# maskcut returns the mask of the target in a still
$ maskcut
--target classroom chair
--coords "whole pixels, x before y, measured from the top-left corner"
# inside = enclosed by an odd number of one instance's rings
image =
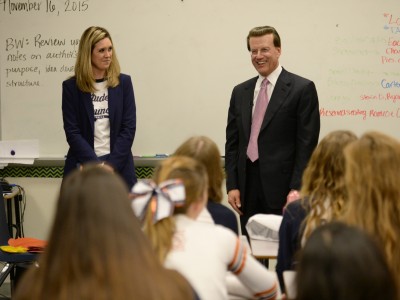
[[[16,271],[18,267],[25,268],[26,265],[32,263],[36,260],[36,254],[28,253],[8,253],[0,250],[0,261],[3,265],[0,272],[0,286],[3,284],[8,275],[10,275],[11,294],[14,289],[16,282]],[[11,237],[8,226],[7,219],[5,204],[3,196],[3,191],[0,185],[0,246],[8,245],[8,242]]]

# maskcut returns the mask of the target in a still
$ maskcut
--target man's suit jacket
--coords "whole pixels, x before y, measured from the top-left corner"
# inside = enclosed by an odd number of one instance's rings
[[[136,110],[132,82],[130,76],[122,74],[120,76],[120,83],[117,87],[108,89],[108,98],[110,129],[110,155],[106,160],[125,180],[130,189],[136,181],[133,158],[131,150],[136,130]],[[66,158],[64,170],[64,176],[74,169],[80,164],[91,161],[100,161],[94,151],[94,109],[90,93],[85,93],[79,90],[77,86],[75,76],[63,82],[62,107],[64,126],[67,141],[70,147]]]
[[[283,208],[286,202],[286,197],[291,189],[299,189],[301,185],[301,176],[312,153],[318,142],[320,127],[320,118],[317,92],[314,83],[309,80],[288,72],[284,68],[277,81],[270,99],[260,131],[258,139],[259,159],[260,172],[263,191],[267,198],[266,200],[272,209]],[[254,91],[258,76],[234,87],[231,97],[226,130],[225,159],[225,166],[227,177],[227,191],[234,189],[240,189],[241,203],[252,200],[243,199],[245,194],[247,148],[250,136]]]

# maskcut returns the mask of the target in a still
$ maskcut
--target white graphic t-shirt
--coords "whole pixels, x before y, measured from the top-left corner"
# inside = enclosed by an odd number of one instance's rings
[[[102,80],[100,81],[96,81],[95,86],[96,92],[91,94],[91,97],[94,109],[94,149],[97,156],[102,156],[110,153],[110,129],[109,114],[108,97],[107,80]]]

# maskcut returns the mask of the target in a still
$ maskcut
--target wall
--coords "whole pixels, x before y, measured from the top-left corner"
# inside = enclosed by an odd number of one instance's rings
[[[11,177],[6,179],[11,183],[17,184],[24,188],[26,195],[26,207],[23,220],[23,224],[24,232],[26,237],[33,237],[41,239],[47,239],[53,219],[55,210],[56,202],[61,182],[61,178],[31,178]]]
[[[399,138],[400,96],[400,9],[398,1],[392,0],[317,1],[313,0],[294,1],[240,0],[146,0],[118,1],[92,0],[0,0],[0,109],[1,113],[0,134],[2,139],[40,139],[40,158],[52,157],[61,158],[65,155],[67,147],[62,127],[61,110],[61,84],[72,72],[79,38],[84,29],[92,25],[104,26],[111,31],[123,72],[132,75],[137,104],[138,124],[133,150],[136,155],[172,152],[185,138],[197,134],[205,134],[215,140],[223,154],[227,111],[230,94],[234,85],[255,75],[245,44],[245,38],[250,28],[261,25],[274,25],[282,36],[281,64],[288,70],[313,80],[316,84],[320,100],[321,136],[334,129],[350,129],[359,134],[370,129],[380,130]],[[44,237],[48,228],[60,179],[42,178],[8,178],[13,182],[22,184],[27,192],[26,233]]]
[[[71,75],[80,36],[84,29],[93,24],[104,26],[110,30],[124,72],[132,75],[136,95],[138,120],[137,134],[133,148],[135,154],[171,153],[185,138],[195,134],[205,134],[214,139],[223,153],[228,102],[234,85],[255,75],[245,44],[245,37],[252,26],[269,24],[275,26],[281,34],[283,44],[281,62],[286,69],[315,81],[319,95],[322,120],[321,134],[340,128],[348,128],[360,133],[369,129],[379,129],[400,137],[398,129],[400,90],[400,8],[396,0],[318,1],[306,0],[302,1],[230,0],[158,0],[148,1],[62,0],[29,1],[30,6],[23,6],[28,0],[0,0],[1,139],[39,138],[41,157],[64,157],[67,147],[62,127],[61,110],[61,82]]]

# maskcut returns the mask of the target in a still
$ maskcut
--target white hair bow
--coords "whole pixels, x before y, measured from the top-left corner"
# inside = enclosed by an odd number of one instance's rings
[[[132,207],[137,217],[143,222],[149,206],[150,205],[154,223],[172,215],[175,207],[183,206],[185,202],[185,189],[181,180],[173,179],[161,183],[157,186],[153,181],[148,180],[138,181],[133,187],[131,192],[133,196]]]

